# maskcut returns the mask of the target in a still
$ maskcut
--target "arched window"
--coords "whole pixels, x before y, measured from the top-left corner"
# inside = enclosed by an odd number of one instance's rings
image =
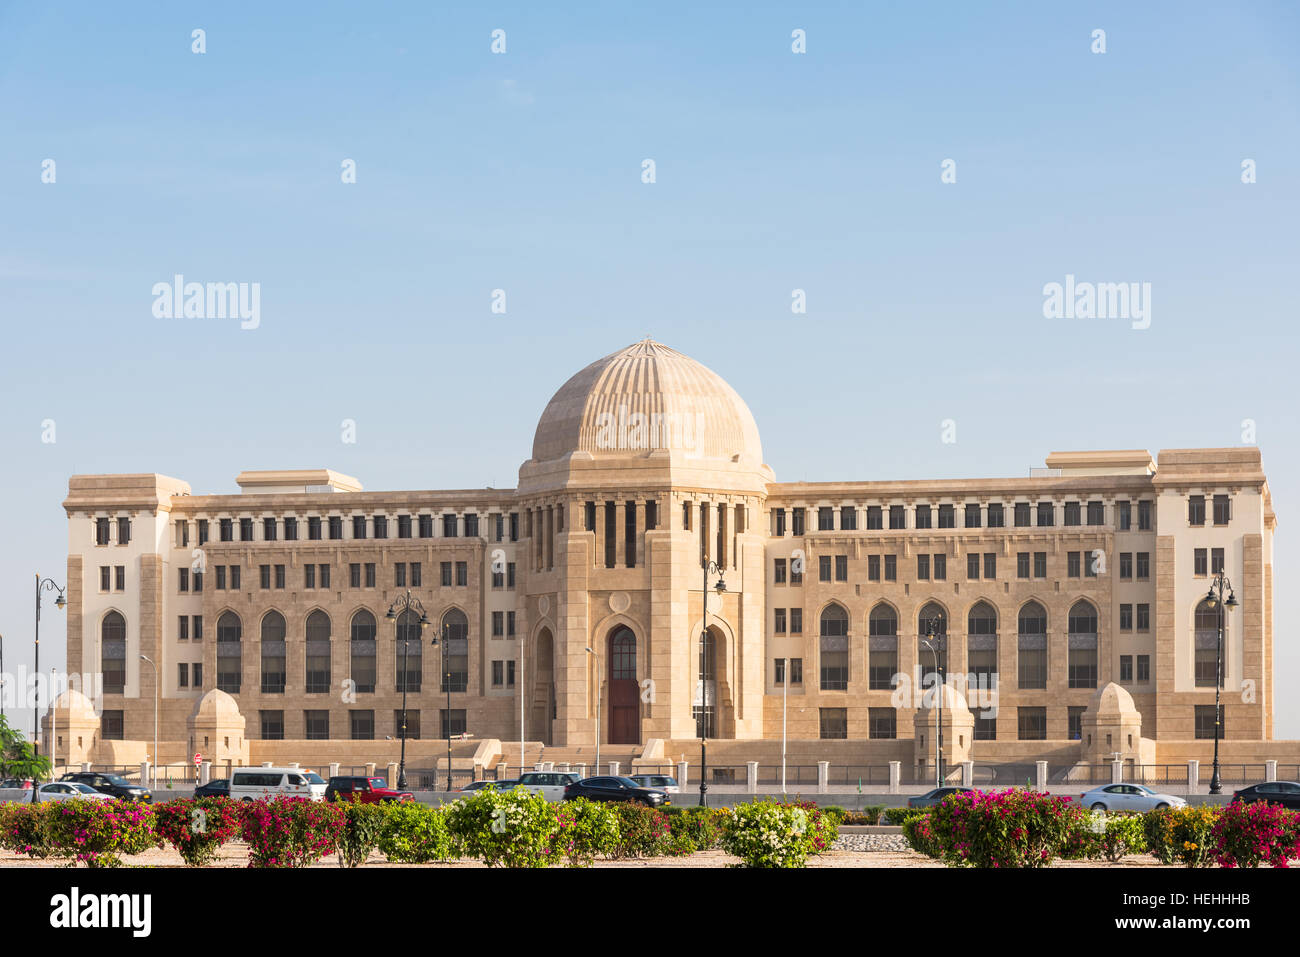
[[[468,653],[468,620],[463,612],[453,608],[442,617],[443,663],[443,676],[440,690],[446,693],[449,685],[452,692],[463,692],[467,690],[469,670]]]
[[[217,669],[216,688],[235,695],[240,692],[242,676],[242,622],[238,615],[232,611],[226,611],[219,618],[217,624],[217,645],[216,660]]]
[[[1217,607],[1212,607],[1208,601],[1203,599],[1197,606],[1194,616],[1194,670],[1196,687],[1215,687],[1216,680],[1223,681],[1219,671],[1219,612]],[[1224,640],[1226,648],[1227,632],[1225,619],[1224,626]]]
[[[897,614],[891,606],[881,603],[872,610],[869,616],[869,633],[868,637],[869,649],[869,690],[889,690],[893,687],[892,678],[897,672],[897,643],[898,621]]]
[[[375,693],[377,678],[376,655],[376,621],[372,613],[362,608],[353,615],[350,625],[350,641],[351,677],[357,693]]]
[[[1018,618],[1018,684],[1020,689],[1041,690],[1046,688],[1047,670],[1047,614],[1042,605],[1035,601],[1030,601],[1021,608]]]
[[[261,693],[273,694],[284,693],[286,685],[286,650],[285,641],[287,630],[284,617],[276,611],[270,611],[262,618],[260,647],[261,659]]]
[[[928,602],[920,611],[917,618],[917,651],[923,686],[930,680],[929,676],[936,674],[936,664],[946,675],[947,667],[947,625],[946,614],[941,606],[935,602]]]
[[[317,608],[307,617],[305,628],[306,647],[305,652],[305,693],[329,693],[331,684],[331,622],[329,616],[323,611]]]
[[[122,614],[111,610],[103,619],[101,625],[101,669],[103,676],[103,689],[105,693],[119,694],[124,693],[126,673],[126,624]]]
[[[634,633],[625,626],[621,626],[611,637],[610,650],[610,681],[629,680],[636,681],[636,642]]]
[[[1096,609],[1089,603],[1080,599],[1070,608],[1068,619],[1067,651],[1068,659],[1068,688],[1097,688],[1098,656],[1098,621]]]
[[[996,610],[989,602],[980,600],[971,610],[968,615],[967,643],[968,653],[968,670],[977,687],[991,689],[996,687],[998,667],[997,659],[998,649],[998,618]]]
[[[420,692],[422,684],[422,648],[420,616],[411,609],[406,609],[398,619],[396,625],[397,647],[396,664],[397,674],[396,691]]]
[[[832,603],[823,610],[820,621],[820,690],[847,690],[849,675],[848,633],[849,620],[847,612],[840,605]]]

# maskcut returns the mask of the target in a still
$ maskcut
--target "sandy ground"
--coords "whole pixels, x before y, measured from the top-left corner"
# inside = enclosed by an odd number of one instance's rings
[[[808,858],[807,867],[814,868],[917,868],[945,866],[913,851],[865,851],[833,850],[826,854]],[[600,868],[719,868],[738,863],[738,859],[717,850],[696,853],[687,857],[670,857],[617,861],[596,860],[592,866]],[[184,867],[181,858],[173,849],[151,850],[143,854],[124,857],[123,862],[130,866],[157,867]],[[1129,855],[1116,864],[1100,862],[1058,861],[1051,866],[1058,868],[1099,867],[1162,867],[1156,859],[1147,855]],[[248,860],[247,846],[238,841],[223,846],[213,867],[246,868]],[[486,866],[479,861],[466,859],[442,864],[417,865],[389,863],[377,850],[363,866],[409,868],[413,867],[478,868]],[[67,867],[67,859],[32,860],[0,849],[0,868],[20,867]],[[312,866],[338,868],[337,857],[330,856]]]

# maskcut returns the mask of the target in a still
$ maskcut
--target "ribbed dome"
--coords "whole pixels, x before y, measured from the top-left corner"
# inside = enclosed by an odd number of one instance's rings
[[[761,444],[756,423],[745,402],[727,382],[701,363],[647,338],[592,363],[569,379],[550,400],[537,425],[532,458],[538,462],[553,461],[578,450],[600,456],[648,455],[657,450],[667,450],[674,457],[735,461],[750,469],[762,464]]]

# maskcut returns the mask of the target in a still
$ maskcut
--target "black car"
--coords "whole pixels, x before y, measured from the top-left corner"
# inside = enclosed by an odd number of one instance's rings
[[[117,775],[103,772],[74,772],[63,775],[59,781],[86,784],[98,791],[124,800],[152,802],[152,793],[148,788],[136,785]]]
[[[1266,802],[1293,809],[1300,809],[1300,783],[1288,782],[1267,782],[1254,785],[1234,791],[1232,803],[1245,803]]]
[[[964,792],[973,792],[974,788],[962,786],[946,786],[933,789],[925,794],[909,798],[907,806],[911,808],[925,808],[937,806],[950,794]]]
[[[229,779],[213,779],[206,784],[196,787],[194,793],[194,797],[230,797],[230,784]]]
[[[662,790],[642,787],[630,778],[609,776],[588,778],[566,786],[563,799],[570,800],[581,797],[597,801],[635,801],[650,807],[657,807],[668,802],[668,795]]]

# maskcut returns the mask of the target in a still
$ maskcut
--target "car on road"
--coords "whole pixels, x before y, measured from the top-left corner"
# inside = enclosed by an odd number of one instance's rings
[[[8,779],[0,780],[0,789],[30,789],[32,786],[32,781],[29,777],[25,779],[19,778]]]
[[[346,801],[355,799],[361,803],[379,803],[393,801],[414,801],[414,794],[408,790],[400,790],[389,788],[385,779],[381,777],[349,776],[336,776],[329,779],[324,796],[326,801]]]
[[[230,781],[230,798],[249,802],[265,798],[288,797],[300,797],[316,801],[323,800],[326,789],[326,782],[313,772],[297,768],[250,767],[233,769]]]
[[[196,787],[194,793],[194,797],[230,797],[230,779],[222,778],[210,780],[207,784]]]
[[[1165,807],[1181,807],[1187,804],[1185,798],[1156,791],[1144,785],[1136,784],[1110,784],[1095,788],[1081,795],[1080,802],[1082,806],[1091,810],[1142,812]]]
[[[62,783],[67,782],[85,784],[102,793],[126,800],[152,802],[152,793],[149,788],[134,784],[118,775],[105,772],[92,772],[73,772],[65,774],[58,780]]]
[[[1300,809],[1300,783],[1292,782],[1264,782],[1234,791],[1231,803],[1247,803],[1266,802],[1293,809]]]
[[[669,802],[668,794],[662,790],[642,787],[635,781],[627,777],[605,776],[588,778],[566,786],[563,799],[568,800],[584,797],[590,800],[614,802],[628,801],[641,803],[649,807],[658,807]]]
[[[519,782],[513,779],[504,780],[481,780],[472,782],[457,790],[457,793],[465,793],[472,794],[484,790],[489,786],[501,791],[510,790],[514,788]]]
[[[550,801],[563,801],[566,787],[581,780],[581,776],[575,772],[525,772],[518,780],[518,785],[526,788],[534,793],[541,793]]]
[[[634,774],[627,776],[643,787],[661,790],[669,794],[676,794],[681,792],[677,780],[672,776],[656,774]]]
[[[931,790],[925,794],[908,798],[907,807],[912,808],[928,808],[940,804],[944,798],[954,793],[975,792],[975,788],[963,786],[943,786]]]
[[[61,781],[41,785],[37,790],[37,801],[41,802],[83,799],[98,801],[108,801],[117,799],[112,795],[98,791],[89,785],[75,782],[65,782]]]

